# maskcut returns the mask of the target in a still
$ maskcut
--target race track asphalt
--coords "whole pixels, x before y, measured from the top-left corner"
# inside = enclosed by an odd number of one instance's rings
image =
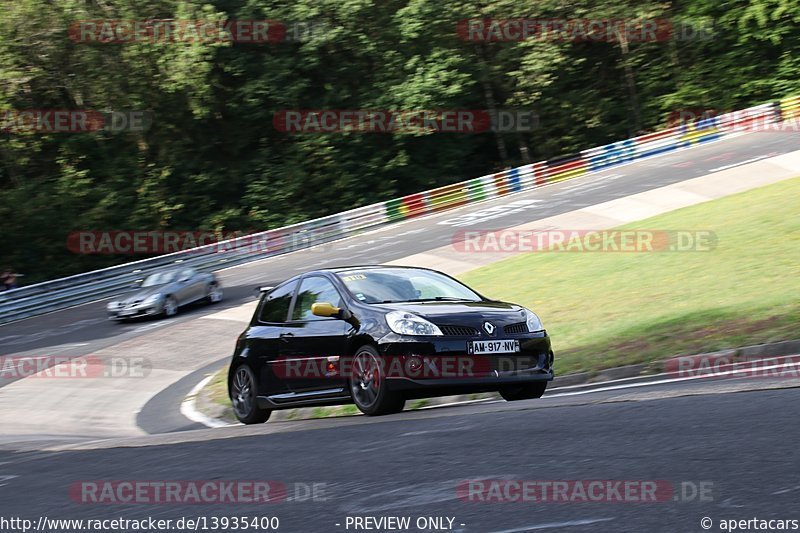
[[[754,379],[747,382],[727,380],[669,384],[513,403],[497,402],[430,409],[377,418],[352,417],[184,432],[160,439],[151,437],[81,445],[78,449],[0,452],[0,476],[9,476],[0,487],[1,515],[28,518],[147,518],[277,516],[281,531],[305,532],[355,531],[345,527],[347,517],[407,516],[412,518],[449,516],[454,519],[453,531],[471,532],[522,531],[702,531],[699,519],[797,519],[799,453],[797,447],[800,392],[796,387],[749,391],[751,387],[790,387],[798,384]],[[258,480],[284,484],[290,497],[317,483],[317,497],[260,504],[170,503],[109,504],[79,503],[70,497],[70,488],[83,481]],[[487,479],[555,481],[626,480],[666,483],[674,492],[658,494],[659,501],[485,502],[459,499],[456,488],[466,481]]]

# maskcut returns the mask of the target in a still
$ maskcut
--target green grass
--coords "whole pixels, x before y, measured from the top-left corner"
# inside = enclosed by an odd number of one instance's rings
[[[226,366],[215,373],[211,380],[205,386],[204,391],[208,391],[208,398],[213,402],[228,407],[232,404],[228,396],[227,383],[228,367]]]
[[[341,405],[343,406],[319,407],[313,408],[311,418],[323,418],[339,416],[352,416],[361,413],[355,405]]]
[[[712,230],[719,240],[714,251],[696,252],[607,253],[549,252],[523,254],[464,274],[462,280],[490,297],[526,305],[538,313],[552,338],[559,373],[594,370],[655,360],[675,355],[704,352],[766,342],[800,338],[800,177],[686,208],[621,227],[629,229],[668,230]]]

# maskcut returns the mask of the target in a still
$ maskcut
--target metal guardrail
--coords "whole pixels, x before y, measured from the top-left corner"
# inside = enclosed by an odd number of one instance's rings
[[[800,94],[782,99],[779,103],[779,107],[782,120],[791,120],[800,118]]]
[[[187,250],[28,286],[0,293],[0,323],[5,323],[94,301],[117,293],[131,286],[134,281],[157,269],[178,265],[192,267],[201,271],[213,271],[326,243],[385,222],[380,203],[334,215],[273,230],[262,232]]]
[[[577,154],[531,164],[391,200],[296,224],[195,248],[23,287],[0,293],[0,324],[6,323],[98,300],[118,293],[151,271],[178,264],[195,268],[201,271],[213,271],[315,246],[358,234],[389,223],[445,210],[535,188],[545,184],[577,177],[654,155],[711,141],[736,132],[745,131],[754,123],[771,123],[800,117],[800,95],[723,115],[709,118],[583,151]]]

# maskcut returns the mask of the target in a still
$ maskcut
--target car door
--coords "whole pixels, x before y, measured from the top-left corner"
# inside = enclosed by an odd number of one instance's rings
[[[253,366],[259,379],[259,394],[267,396],[287,392],[287,386],[285,380],[285,364],[280,360],[283,341],[281,337],[285,327],[294,294],[298,285],[298,281],[292,281],[273,290],[263,297],[258,309],[257,318],[248,330],[248,346],[252,353],[248,356],[254,361]]]
[[[204,292],[204,287],[201,281],[201,277],[193,268],[185,268],[180,271],[179,276],[180,289],[181,296],[179,300],[181,304],[189,303],[197,300],[203,296]]]
[[[326,302],[338,307],[343,306],[343,299],[331,281],[324,276],[312,275],[302,279],[291,313],[291,317],[282,334],[281,354],[292,363],[292,375],[286,379],[288,387],[296,392],[307,392],[315,390],[332,390],[345,387],[345,375],[328,372],[327,362],[332,362],[339,368],[339,363],[333,358],[345,356],[346,336],[350,326],[345,321],[336,318],[315,316],[310,310],[313,303]]]
[[[179,305],[184,305],[191,301],[191,290],[187,276],[191,278],[191,269],[180,269],[176,274],[172,284],[173,288],[171,292],[173,297],[176,299]]]

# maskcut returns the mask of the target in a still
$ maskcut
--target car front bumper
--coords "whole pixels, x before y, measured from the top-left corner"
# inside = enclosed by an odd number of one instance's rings
[[[468,342],[481,339],[461,337],[427,337],[423,340],[417,337],[409,337],[392,334],[382,338],[379,347],[384,360],[386,380],[394,390],[429,389],[459,389],[467,391],[495,390],[500,386],[552,380],[554,376],[553,363],[554,357],[546,331],[506,337],[519,341],[520,352],[468,355]]]
[[[152,304],[143,305],[141,304],[128,307],[107,308],[110,320],[123,320],[146,316],[151,316],[159,314],[163,311],[163,304],[160,302],[156,302]]]

